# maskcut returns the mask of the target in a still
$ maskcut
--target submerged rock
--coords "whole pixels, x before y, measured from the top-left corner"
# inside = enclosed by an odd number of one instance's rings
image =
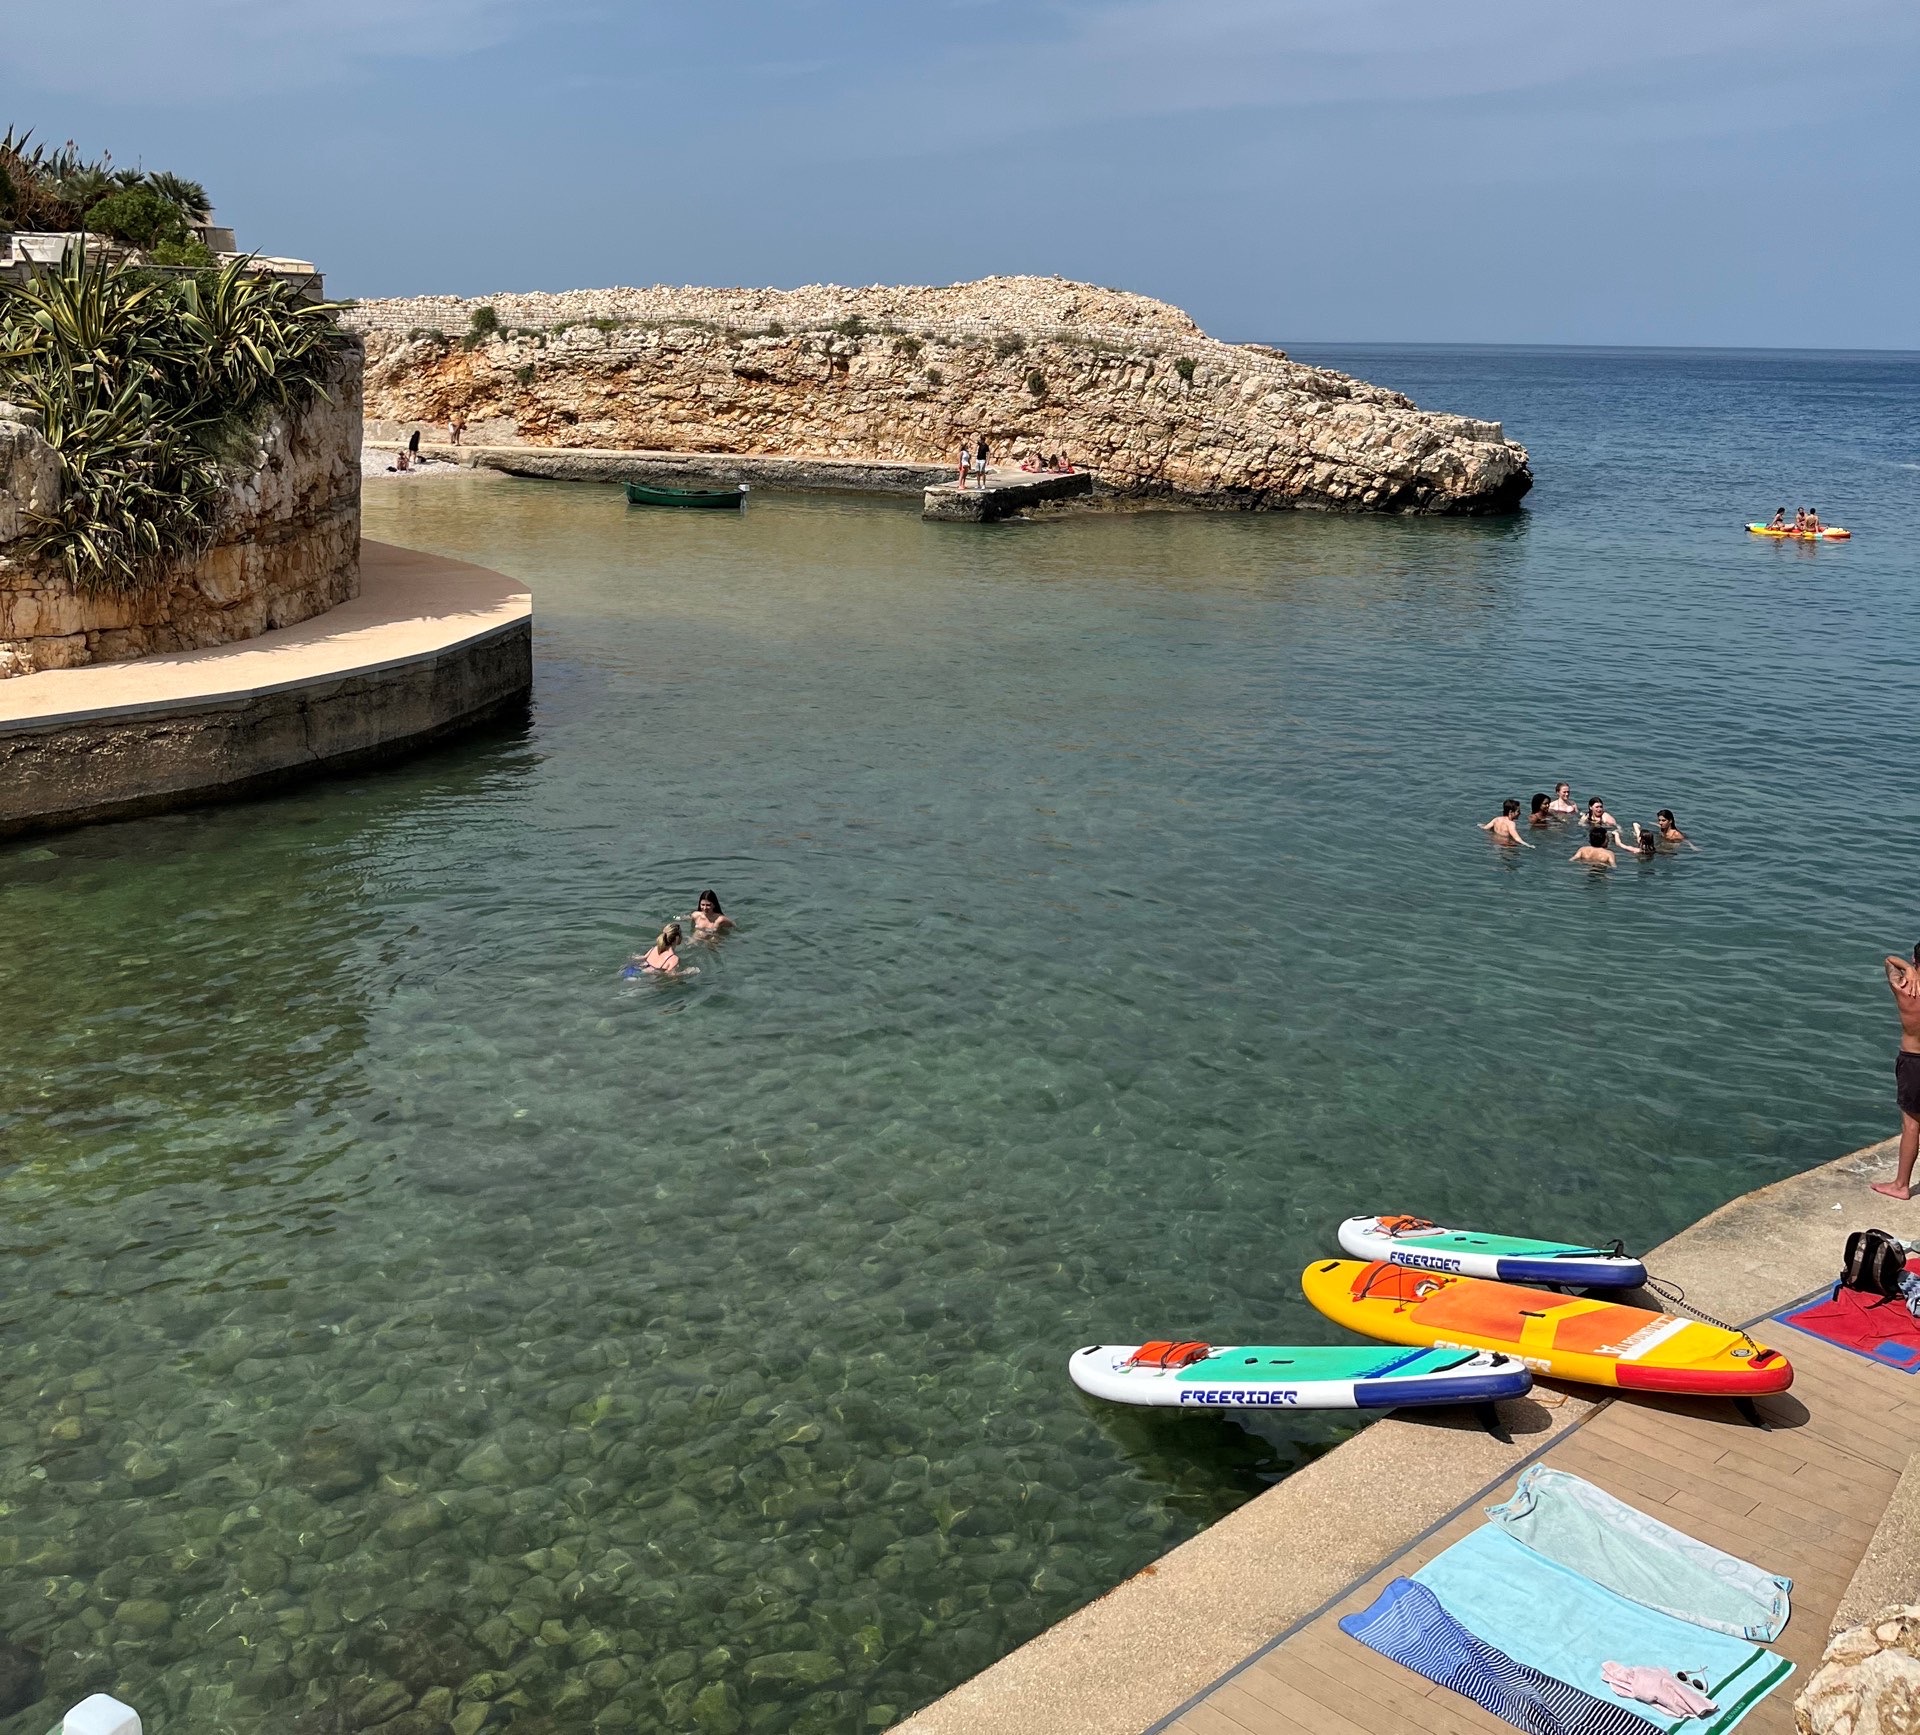
[[[44,1695],[44,1675],[41,1660],[35,1653],[18,1644],[0,1639],[0,1718],[8,1717],[35,1703]]]
[[[362,1490],[373,1481],[378,1463],[369,1444],[344,1427],[325,1426],[312,1429],[302,1437],[288,1464],[287,1479],[293,1486],[319,1500],[330,1500]]]

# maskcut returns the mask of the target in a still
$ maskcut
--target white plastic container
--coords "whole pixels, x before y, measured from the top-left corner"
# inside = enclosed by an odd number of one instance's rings
[[[104,1693],[95,1693],[65,1713],[58,1735],[142,1735],[142,1723],[136,1711]]]

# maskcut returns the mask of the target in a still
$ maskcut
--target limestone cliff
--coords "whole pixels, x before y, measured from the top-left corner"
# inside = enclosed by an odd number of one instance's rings
[[[226,494],[210,547],[174,563],[138,592],[119,593],[76,587],[52,561],[27,558],[20,540],[33,510],[43,510],[58,486],[58,462],[29,417],[0,404],[0,677],[227,643],[307,619],[359,593],[361,357],[357,344],[343,355],[323,393],[297,415],[275,414],[256,430],[251,461],[239,468]]]
[[[1505,511],[1532,486],[1527,453],[1495,423],[1422,410],[1401,394],[1291,360],[1278,350],[1211,340],[1180,310],[1147,298],[1054,279],[993,278],[945,288],[632,289],[363,302],[346,318],[368,341],[367,414],[373,425],[441,427],[460,416],[470,443],[940,462],[982,434],[999,458],[1063,451],[1115,490],[1237,507],[1445,513]]]

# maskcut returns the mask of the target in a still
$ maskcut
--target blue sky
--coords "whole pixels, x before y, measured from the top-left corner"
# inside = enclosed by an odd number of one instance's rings
[[[1166,297],[1229,339],[1702,344],[1920,348],[1920,9],[1909,0],[1455,0],[741,0],[721,8],[591,0],[7,0],[0,40],[0,119],[203,179],[245,244],[319,259],[335,293],[362,295],[654,283],[945,282],[997,272],[1060,273]]]

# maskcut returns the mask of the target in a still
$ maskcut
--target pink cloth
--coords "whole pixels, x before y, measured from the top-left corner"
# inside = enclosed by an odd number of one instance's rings
[[[1602,1679],[1617,1696],[1647,1703],[1674,1717],[1697,1717],[1716,1711],[1719,1707],[1714,1702],[1679,1679],[1670,1669],[1652,1666],[1633,1666],[1607,1661],[1602,1664]]]

